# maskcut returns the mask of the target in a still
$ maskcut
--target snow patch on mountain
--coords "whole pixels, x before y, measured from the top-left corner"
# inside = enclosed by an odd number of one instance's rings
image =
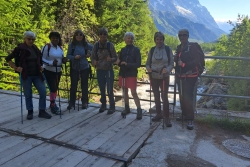
[[[190,16],[194,17],[194,15],[191,11],[184,8],[180,6],[175,6],[178,12],[183,15],[190,15],[188,16],[192,15]]]

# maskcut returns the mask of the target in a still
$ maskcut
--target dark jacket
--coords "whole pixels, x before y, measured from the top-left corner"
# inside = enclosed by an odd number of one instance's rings
[[[120,59],[120,63],[117,65],[120,66],[119,76],[126,77],[137,77],[138,70],[136,69],[139,68],[141,65],[141,57],[140,50],[139,48],[134,46],[135,45],[127,45],[127,46],[121,49],[119,59]],[[128,64],[127,65],[123,65],[119,64],[123,61],[124,61]]]
[[[15,63],[17,67],[21,66],[23,68],[22,73],[22,79],[26,80],[28,76],[27,73],[27,65],[25,60],[31,53],[31,52],[26,44],[22,43],[23,44],[19,44],[12,52],[12,53],[5,58],[7,62],[11,61],[14,57],[15,61]],[[37,63],[36,61],[38,71],[40,71],[40,67],[42,66],[42,55],[39,49],[38,49],[36,45],[32,45],[32,47],[34,50],[37,56]],[[43,79],[42,75],[40,72],[39,75],[43,81]]]
[[[191,77],[198,76],[198,68],[197,68],[199,61],[200,55],[199,57],[200,52],[195,46],[188,42],[185,47],[181,50],[181,45],[178,45],[176,51],[175,57],[174,60],[176,64],[175,69],[176,74],[179,75],[185,75],[186,77],[193,76]],[[178,66],[178,61],[179,59],[185,64],[184,67]]]

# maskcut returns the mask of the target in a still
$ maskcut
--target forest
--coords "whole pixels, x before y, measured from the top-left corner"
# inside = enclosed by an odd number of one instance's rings
[[[136,35],[134,44],[140,48],[142,57],[142,65],[146,63],[147,53],[154,44],[153,37],[155,32],[158,31],[151,16],[147,1],[143,0],[51,0],[0,0],[0,54],[1,58],[0,69],[0,89],[19,91],[18,81],[18,74],[8,67],[4,59],[14,48],[18,44],[23,42],[23,33],[28,30],[35,32],[37,36],[35,44],[40,48],[49,42],[48,34],[52,31],[58,31],[62,36],[64,52],[66,51],[69,43],[71,42],[73,34],[76,29],[81,29],[85,34],[89,43],[94,44],[98,39],[97,30],[102,27],[106,27],[109,32],[108,38],[115,46],[117,53],[125,46],[123,38],[125,32],[132,32]],[[217,42],[208,44],[201,44],[204,51],[209,52],[213,55],[227,56],[250,57],[250,22],[248,16],[239,16],[239,22],[235,24],[233,29],[229,35],[225,35],[219,38]],[[218,75],[250,76],[249,72],[243,69],[249,68],[249,62],[235,61],[231,62],[215,60],[208,63],[207,68],[212,69],[208,71]],[[227,82],[230,84],[230,93],[240,95],[250,95],[249,82],[243,81],[235,81],[231,80]],[[250,109],[250,100],[234,100],[229,101],[229,106],[232,108]],[[174,50],[179,43],[177,36],[176,37],[165,34],[165,43]],[[60,89],[67,90],[69,86],[68,82],[69,78],[67,76],[69,72],[69,68],[64,68],[64,75],[61,80]],[[145,69],[141,68],[138,75],[139,79],[146,77]],[[91,92],[99,92],[95,89],[96,81],[90,81],[92,87]],[[67,93],[62,91],[61,96],[67,98]],[[115,65],[115,75],[117,78],[118,68]],[[237,70],[228,67],[237,67]],[[12,84],[14,82],[17,84]]]

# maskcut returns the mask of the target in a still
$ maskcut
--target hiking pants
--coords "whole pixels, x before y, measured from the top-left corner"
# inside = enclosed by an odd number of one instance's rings
[[[75,103],[77,90],[78,84],[79,79],[80,79],[81,87],[82,99],[81,97],[82,104],[84,103],[88,103],[88,84],[89,68],[80,71],[76,70],[75,70],[71,68],[70,71],[71,86],[70,89],[70,102],[73,106]]]
[[[193,120],[194,118],[195,107],[194,106],[194,89],[197,89],[196,85],[197,79],[197,77],[191,78],[186,77],[186,78],[179,78],[181,77],[176,76],[176,82],[178,86],[179,96],[181,108],[182,112],[184,117],[189,120]],[[181,92],[181,86],[182,86],[182,95]],[[182,83],[182,85],[179,84],[181,84],[180,79],[181,79]]]

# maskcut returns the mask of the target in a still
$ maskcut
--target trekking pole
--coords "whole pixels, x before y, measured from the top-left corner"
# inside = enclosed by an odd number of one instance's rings
[[[93,74],[91,79],[90,77],[91,80],[89,88],[88,97],[88,102],[89,104],[90,94],[91,90],[92,92],[93,86],[93,82],[96,72],[96,68],[94,68],[94,73]],[[90,68],[91,68],[91,67],[90,66]]]
[[[23,125],[23,108],[22,95],[22,74],[21,71],[19,76],[20,78],[20,90],[21,104],[21,121]],[[21,62],[20,65],[18,66],[21,66]]]
[[[150,84],[150,111],[151,109],[151,93],[152,87],[151,82],[152,76],[152,72],[149,72]],[[152,125],[151,118],[152,114],[151,116],[151,111],[149,112],[150,114],[150,127]]]
[[[60,117],[61,119],[61,106],[60,99],[59,86],[58,73],[57,67],[59,66],[54,67],[56,68],[56,82],[58,95],[59,105]],[[54,100],[55,100],[55,99],[54,98]]]
[[[162,74],[162,72],[164,68],[165,67],[163,67],[160,72],[160,76],[161,74],[163,76],[162,81],[162,94],[163,100],[162,98],[163,102],[163,123],[162,126],[164,130],[164,123],[166,118],[164,112],[164,106],[165,102],[164,104],[165,100],[165,85],[164,74]]]
[[[123,70],[122,77],[122,105],[125,110],[126,110],[125,105],[125,77],[124,72]],[[122,115],[123,118],[126,118],[126,111],[125,114]]]
[[[182,74],[182,69],[180,65],[180,77],[179,78],[180,82],[180,86],[179,84],[180,88],[180,93],[179,91],[180,95],[180,101],[182,101],[182,76],[181,78]],[[182,116],[182,129],[184,126],[183,117],[183,113],[182,108],[181,106]],[[181,61],[180,56],[178,61]],[[182,106],[181,102],[180,105]]]
[[[162,126],[164,130],[164,123],[166,118],[164,113],[164,109],[165,95],[165,84],[164,77],[162,81],[163,87],[162,85],[163,89],[163,125]]]
[[[78,80],[79,79],[77,83],[78,83],[77,89],[78,88],[80,84],[81,87],[81,80],[80,67],[80,60],[78,60],[78,78],[79,76]],[[78,112],[79,110],[79,102],[80,96],[80,92],[78,92]],[[79,84],[79,82],[80,82],[80,83]],[[78,89],[78,91],[79,91],[79,90]]]
[[[66,64],[68,63],[65,63],[65,71],[66,81],[67,93],[68,103],[69,101],[69,94],[68,81],[67,69],[67,65]]]
[[[173,119],[174,117],[174,111],[176,103],[176,76],[175,74],[174,85],[174,95],[173,108]]]

